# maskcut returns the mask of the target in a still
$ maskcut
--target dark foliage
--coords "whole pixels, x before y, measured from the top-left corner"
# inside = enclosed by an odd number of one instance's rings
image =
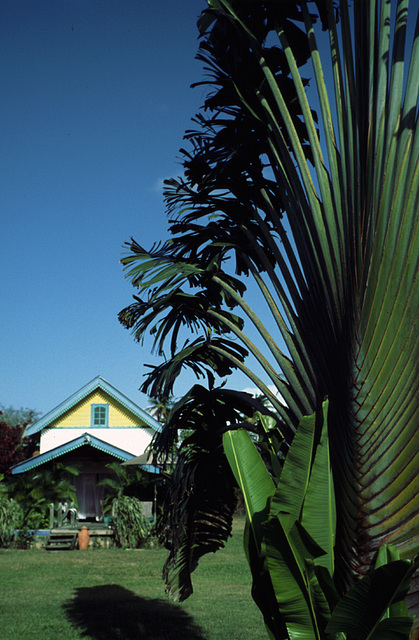
[[[11,473],[11,467],[28,458],[32,455],[36,448],[36,441],[32,438],[27,438],[23,436],[27,424],[11,426],[2,420],[2,415],[0,412],[0,473],[9,476]]]
[[[231,533],[232,518],[237,502],[235,489],[236,485],[223,451],[222,436],[225,431],[232,428],[244,427],[256,434],[260,429],[257,424],[246,418],[258,411],[269,412],[260,401],[245,393],[221,388],[208,389],[196,384],[172,409],[164,429],[155,439],[156,460],[165,468],[168,480],[167,493],[162,516],[159,523],[159,537],[170,552],[164,568],[164,574],[170,595],[184,601],[192,592],[191,573],[196,567],[201,556],[222,546]],[[180,435],[185,432],[189,434],[178,445]],[[176,464],[171,468],[173,460]]]

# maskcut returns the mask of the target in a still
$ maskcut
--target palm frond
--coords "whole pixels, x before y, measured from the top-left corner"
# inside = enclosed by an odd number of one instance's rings
[[[166,459],[169,468],[175,454],[176,464],[171,474],[167,471],[169,485],[159,532],[160,538],[170,552],[163,571],[169,595],[182,600],[186,599],[193,591],[191,576],[201,556],[224,545],[231,533],[232,519],[237,500],[234,490],[236,486],[222,447],[222,435],[228,429],[240,426],[256,411],[269,412],[262,403],[246,393],[220,388],[208,390],[196,384],[172,409],[164,430],[156,436],[152,446],[158,460]],[[256,430],[257,426],[247,421],[247,428]],[[181,433],[189,434],[179,443]]]
[[[203,36],[199,56],[207,67],[209,92],[204,111],[186,136],[190,150],[183,150],[184,177],[168,182],[165,194],[170,219],[171,241],[149,253],[132,244],[130,254],[123,259],[131,280],[147,298],[139,298],[119,316],[140,340],[151,328],[159,351],[170,340],[171,358],[151,372],[143,388],[154,394],[173,393],[175,381],[186,365],[210,383],[238,369],[247,375],[272,402],[292,435],[303,415],[318,412],[326,395],[329,399],[330,452],[338,504],[334,575],[341,592],[367,570],[378,547],[387,542],[397,545],[403,560],[419,552],[417,479],[419,441],[418,420],[418,278],[419,139],[418,116],[419,10],[407,0],[349,2],[316,1],[317,16],[309,11],[309,2],[245,3],[234,0],[211,0],[200,21]],[[286,400],[287,408],[276,400],[268,385],[273,383]],[[195,333],[191,342],[179,340],[185,328]],[[258,342],[249,336],[250,323],[258,333]]]

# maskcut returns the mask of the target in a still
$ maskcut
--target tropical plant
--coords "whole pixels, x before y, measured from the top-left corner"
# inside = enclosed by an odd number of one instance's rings
[[[52,465],[49,469],[43,468],[12,476],[7,483],[8,494],[20,505],[23,511],[22,527],[28,529],[49,528],[49,509],[51,502],[57,507],[59,502],[72,501],[77,505],[77,498],[75,486],[71,477],[79,474],[78,468],[59,463]]]
[[[395,545],[403,561],[419,553],[417,473],[419,456],[417,307],[419,172],[418,92],[419,88],[419,13],[417,5],[406,0],[366,0],[350,4],[345,0],[262,2],[210,0],[199,21],[202,38],[198,57],[205,63],[211,92],[186,137],[191,148],[182,151],[184,176],[167,182],[165,194],[172,238],[148,251],[133,240],[122,262],[139,294],[119,317],[139,341],[151,332],[158,355],[164,357],[167,344],[170,356],[151,371],[141,389],[158,398],[170,397],[177,378],[187,366],[199,377],[208,377],[210,391],[216,396],[215,381],[238,370],[247,375],[271,403],[279,418],[275,428],[288,444],[304,415],[320,414],[325,397],[329,397],[328,438],[336,495],[337,512],[333,580],[340,596],[360,577],[367,574],[381,545]],[[184,581],[192,567],[185,540],[178,545],[177,577]],[[225,539],[230,511],[212,531],[212,550]],[[265,459],[274,482],[281,477],[281,464],[266,446]],[[410,612],[418,612],[419,578],[415,575],[408,599]],[[195,521],[195,546],[200,548],[199,521],[207,523],[201,514]],[[218,422],[218,434],[228,430],[227,419]],[[250,428],[263,435],[263,420]]]
[[[157,481],[137,467],[126,467],[116,462],[108,463],[107,467],[112,473],[112,477],[103,478],[97,485],[106,487],[106,491],[104,503],[104,513],[112,516],[113,527],[115,534],[115,542],[120,546],[134,548],[143,546],[151,535],[152,528],[150,522],[143,514],[142,503],[140,499],[146,489]]]
[[[104,512],[109,514],[112,510],[112,506],[113,500],[125,495],[139,498],[146,488],[150,486],[153,482],[149,475],[138,467],[134,466],[127,467],[118,462],[113,462],[106,465],[112,475],[101,480],[96,484],[106,487],[104,503]]]
[[[9,546],[15,536],[15,533],[22,523],[23,515],[22,509],[16,501],[0,495],[0,547],[5,547]]]
[[[142,503],[138,498],[121,494],[119,497],[113,499],[112,504],[112,509],[113,525],[116,544],[123,547],[136,548],[143,546],[151,535],[151,525],[147,518],[142,514]]]
[[[191,573],[196,567],[201,556],[220,547],[220,539],[226,540],[231,532],[232,518],[236,504],[234,479],[223,451],[222,438],[225,424],[238,427],[242,425],[246,415],[252,415],[258,409],[263,409],[263,405],[249,394],[225,389],[207,389],[200,385],[196,385],[174,405],[169,420],[155,441],[158,458],[167,458],[171,463],[176,446],[176,455],[172,472],[172,464],[163,465],[167,489],[162,518],[158,522],[158,534],[170,552],[163,571],[170,595],[183,600],[192,593]],[[189,433],[178,445],[179,434]],[[253,431],[253,426],[249,423],[246,427]]]
[[[158,422],[163,423],[166,421],[170,413],[171,408],[173,405],[173,398],[161,399],[157,397],[155,398],[150,398],[150,405],[147,409],[148,413],[154,417]]]
[[[334,551],[336,524],[336,509],[330,460],[327,421],[328,401],[323,404],[321,416],[312,415],[302,419],[283,464],[280,475],[272,477],[247,432],[243,429],[228,431],[223,436],[224,448],[237,482],[243,493],[248,524],[245,548],[253,577],[253,596],[263,614],[270,638],[298,638],[302,640],[354,640],[403,638],[408,639],[413,620],[409,615],[404,601],[414,572],[419,565],[419,554],[414,561],[400,561],[397,548],[391,545],[380,546],[374,568],[356,584],[340,599],[334,584]],[[268,440],[275,456],[275,440],[270,438],[268,429]]]

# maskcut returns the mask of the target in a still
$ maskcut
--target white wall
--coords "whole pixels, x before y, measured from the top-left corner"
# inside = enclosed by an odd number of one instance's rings
[[[132,454],[134,457],[142,454],[151,441],[152,437],[151,429],[141,428],[84,428],[54,428],[47,430],[41,434],[40,445],[40,453],[42,454],[52,449],[67,443],[81,436],[85,433],[88,433],[95,437]]]

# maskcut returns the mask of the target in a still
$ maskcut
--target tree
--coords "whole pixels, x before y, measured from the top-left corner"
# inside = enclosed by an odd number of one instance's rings
[[[0,405],[0,473],[10,474],[10,467],[31,456],[36,446],[35,440],[24,436],[26,427],[37,419],[38,413],[29,409],[17,409]]]
[[[325,1],[308,2],[248,2],[211,0],[199,21],[202,38],[198,57],[205,63],[211,92],[186,137],[190,150],[183,150],[184,176],[167,182],[165,194],[172,238],[148,251],[133,240],[123,261],[132,284],[140,290],[133,303],[119,314],[121,322],[141,341],[148,332],[154,335],[156,352],[163,357],[168,343],[170,356],[149,374],[142,388],[153,396],[168,397],[185,366],[199,377],[207,377],[210,391],[216,392],[214,382],[239,368],[271,402],[281,421],[276,426],[288,444],[304,415],[319,414],[325,397],[329,398],[328,429],[337,508],[334,580],[342,595],[358,577],[366,574],[382,542],[396,544],[403,559],[419,553],[417,477],[419,455],[418,398],[417,284],[419,179],[418,76],[419,39],[418,10],[414,3],[371,0],[355,3]],[[410,611],[417,611],[418,578],[410,590]],[[187,567],[180,544],[178,575]],[[279,391],[285,405],[271,392],[270,384]],[[225,539],[226,529],[219,529],[217,543]],[[221,419],[218,430],[227,431],[229,425]],[[310,88],[299,70],[311,75]]]
[[[36,421],[40,417],[40,413],[32,409],[22,407],[17,409],[12,406],[7,406],[0,404],[0,411],[2,415],[2,420],[10,427],[18,425],[29,425]]]
[[[151,403],[147,410],[158,422],[164,423],[167,419],[174,401],[170,398],[163,400],[157,398],[151,398]]]

